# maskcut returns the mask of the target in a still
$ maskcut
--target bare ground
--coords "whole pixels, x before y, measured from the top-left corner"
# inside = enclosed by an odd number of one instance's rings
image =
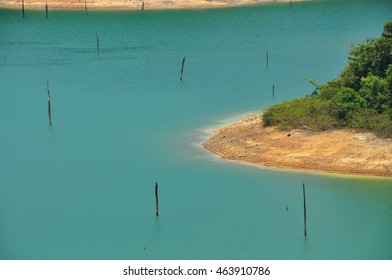
[[[260,165],[301,170],[307,170],[334,173],[387,176],[392,176],[392,139],[381,139],[370,133],[357,132],[348,130],[337,130],[322,132],[316,132],[305,129],[286,132],[280,131],[273,127],[263,128],[260,121],[261,115],[250,115],[245,119],[218,130],[212,137],[202,144],[208,150],[226,159]]]
[[[143,0],[68,0],[25,0],[25,9],[44,9],[47,2],[49,9],[79,9],[84,10],[86,4],[88,9],[141,9],[143,1],[145,9],[165,9],[188,8],[200,8],[219,7],[258,4],[259,3],[284,2],[288,2],[291,0]],[[22,4],[22,0],[0,0],[0,8],[4,8],[21,9]],[[302,1],[300,0],[292,0],[295,1]]]

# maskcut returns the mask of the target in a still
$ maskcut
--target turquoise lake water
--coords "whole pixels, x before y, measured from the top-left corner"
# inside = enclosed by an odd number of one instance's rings
[[[330,1],[294,3],[291,10],[288,3],[220,9],[159,11],[92,11],[86,16],[83,11],[49,11],[49,18],[45,20],[44,11],[27,11],[24,21],[20,11],[0,10],[0,259],[392,259],[392,180],[384,178],[326,175],[260,168],[223,161],[200,147],[211,128],[223,125],[247,113],[260,112],[269,105],[310,93],[314,89],[302,77],[308,77],[321,83],[337,76],[346,63],[350,45],[381,34],[384,22],[392,19],[392,2],[386,0]],[[308,236],[303,236],[302,182],[306,183]],[[48,79],[51,91],[52,127],[48,124],[46,83]],[[160,217],[155,217],[155,182],[159,183]],[[183,82],[179,81],[181,62],[186,55]],[[96,53],[96,35],[100,40],[100,55]],[[266,49],[269,53],[269,69],[266,68]],[[270,95],[275,85],[275,99]]]

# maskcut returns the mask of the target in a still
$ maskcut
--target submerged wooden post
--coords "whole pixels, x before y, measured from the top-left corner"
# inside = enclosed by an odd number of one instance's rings
[[[180,80],[182,81],[183,77],[183,73],[186,56],[185,58],[185,55],[182,61],[182,65],[181,70]]]
[[[22,0],[22,14],[23,20],[25,18],[25,14],[24,5],[24,0]]]
[[[156,216],[160,215],[159,214],[158,199],[158,184],[156,181],[155,189],[156,205],[156,210],[155,208]]]
[[[305,238],[307,236],[307,232],[306,217],[306,202],[305,189],[305,185],[303,182],[303,194],[304,210],[304,234]]]
[[[144,4],[145,4],[143,0],[142,5],[142,11],[144,11]]]
[[[99,56],[99,37],[100,36],[96,35],[96,43],[97,47],[96,45],[97,51],[97,56]]]
[[[269,67],[269,59],[268,50],[266,50],[266,64],[267,70]]]
[[[46,18],[48,18],[48,5],[46,1],[45,12]]]
[[[51,102],[50,91],[49,86],[49,82],[47,79],[47,86],[48,102],[48,115],[49,123],[51,126]]]
[[[85,14],[88,15],[87,5],[87,1],[85,1]]]
[[[275,93],[275,89],[273,84],[272,91],[272,96],[274,99]]]

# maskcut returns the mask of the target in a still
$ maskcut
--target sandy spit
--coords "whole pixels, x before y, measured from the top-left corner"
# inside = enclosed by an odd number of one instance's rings
[[[204,8],[221,7],[245,5],[251,5],[263,3],[282,2],[290,2],[290,0],[144,0],[75,0],[25,0],[24,5],[26,10],[33,9],[44,9],[47,2],[49,9],[77,9],[84,10],[86,5],[88,9],[95,10],[99,9],[112,10],[110,9],[117,10],[125,9],[136,10],[142,8],[142,3],[144,2],[144,10],[153,9],[168,9],[191,8]],[[22,5],[22,0],[0,0],[0,8],[21,9]],[[300,0],[292,0],[292,2],[297,1],[302,1]]]
[[[262,115],[249,115],[246,119],[216,130],[214,135],[202,144],[207,149],[225,159],[265,166],[332,173],[380,176],[392,177],[392,139],[382,139],[377,137],[372,133],[347,130],[337,130],[321,132],[316,132],[305,129],[289,131],[280,131],[273,127],[263,128],[260,121]]]

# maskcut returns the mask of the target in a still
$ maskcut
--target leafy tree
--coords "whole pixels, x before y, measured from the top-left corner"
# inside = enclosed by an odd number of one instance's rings
[[[376,76],[372,75],[361,79],[361,87],[359,91],[359,95],[365,100],[367,104],[366,108],[374,109],[379,113],[383,112],[389,108],[391,108],[392,102],[391,98],[390,93],[388,89],[388,85],[387,80]]]
[[[392,91],[392,64],[390,64],[386,72],[386,80],[388,84],[388,90],[390,94]]]
[[[387,38],[392,39],[392,21],[390,21],[384,24],[384,29],[382,35],[383,38]]]
[[[362,78],[367,76],[369,72],[374,72],[375,64],[378,64],[377,60],[377,54],[375,48],[375,43],[374,39],[367,39],[365,42],[351,49],[349,58],[349,62],[344,70],[341,75],[342,86],[353,88],[355,90],[359,90],[360,86],[360,82]]]
[[[362,108],[366,107],[366,100],[360,96],[357,92],[350,88],[342,87],[331,99],[331,106],[334,110],[329,111],[334,114],[340,122],[345,122],[348,113],[353,112],[357,112]]]
[[[275,125],[282,129],[288,129],[301,127],[305,125],[318,130],[324,130],[337,127],[346,127],[373,131],[381,136],[392,137],[392,21],[385,23],[381,37],[367,40],[351,49],[348,62],[345,68],[338,77],[322,85],[305,77],[316,88],[309,96],[272,106],[263,115],[263,126]]]
[[[392,20],[384,25],[384,30],[381,37],[376,39],[368,39],[359,45],[352,48],[350,52],[348,64],[341,74],[342,85],[357,90],[361,87],[361,79],[369,75],[378,76],[382,78],[386,78],[386,73],[389,66],[392,62]]]

